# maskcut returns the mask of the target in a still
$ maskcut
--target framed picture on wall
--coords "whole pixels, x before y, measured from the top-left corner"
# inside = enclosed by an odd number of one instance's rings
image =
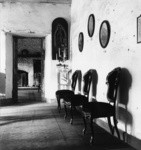
[[[91,38],[93,36],[95,27],[95,18],[93,14],[90,14],[89,18],[88,19],[88,34]]]
[[[137,43],[141,43],[141,14],[138,18],[137,16]]]
[[[84,37],[83,32],[81,32],[79,33],[78,42],[78,47],[80,52],[84,51],[83,50],[84,42]]]
[[[108,21],[106,20],[104,20],[101,24],[99,34],[99,39],[100,43],[103,48],[106,48],[109,42],[111,29],[110,30],[110,25]]]

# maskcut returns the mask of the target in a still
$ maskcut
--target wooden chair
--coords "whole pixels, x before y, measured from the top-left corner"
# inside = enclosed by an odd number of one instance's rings
[[[110,130],[113,136],[114,132],[115,129],[117,134],[117,135],[120,140],[120,136],[119,131],[117,127],[116,110],[116,104],[117,94],[119,83],[121,68],[117,67],[119,68],[116,68],[109,73],[106,79],[107,80],[106,83],[108,85],[107,94],[107,99],[109,102],[110,103],[102,102],[87,102],[83,103],[83,107],[82,112],[84,120],[84,124],[85,126],[83,130],[84,135],[85,134],[87,126],[86,121],[87,117],[88,118],[90,119],[90,123],[91,133],[90,143],[93,143],[94,141],[94,133],[93,124],[93,120],[97,118],[107,117]],[[114,128],[112,125],[111,122],[111,117],[113,117]]]
[[[71,97],[75,94],[74,93],[76,86],[77,81],[78,79],[79,91],[81,87],[80,83],[81,85],[81,75],[82,77],[81,72],[80,70],[77,70],[73,73],[72,77],[71,88],[71,90],[64,89],[62,90],[57,90],[56,92],[56,96],[58,105],[58,109],[60,113],[61,107],[60,100],[63,99],[65,104],[65,102],[70,102]],[[67,112],[66,113],[67,115]]]
[[[79,108],[79,111],[81,111],[81,107],[83,106],[83,103],[87,103],[88,102],[90,89],[91,84],[92,80],[92,75],[97,71],[95,70],[91,69],[89,70],[84,74],[83,79],[84,84],[83,87],[83,95],[79,94],[74,94],[71,100],[71,111],[70,109],[71,114],[71,118],[70,123],[73,124],[73,111],[77,109],[75,108]]]

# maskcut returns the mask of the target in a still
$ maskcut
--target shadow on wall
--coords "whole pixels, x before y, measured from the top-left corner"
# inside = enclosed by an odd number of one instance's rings
[[[0,96],[4,94],[5,94],[5,81],[6,75],[4,73],[0,73]]]
[[[92,97],[95,98],[96,98],[97,92],[97,87],[98,79],[98,75],[96,70],[92,70],[92,89],[93,93],[92,91]]]
[[[90,71],[92,74],[92,76],[91,87],[89,87],[91,92],[89,94],[90,101],[94,101],[92,102],[96,101],[97,90],[98,76],[97,71],[94,69],[90,69]]]
[[[125,125],[125,132],[123,134],[123,139],[126,140],[125,137],[126,139],[125,135],[127,132],[127,127],[129,124],[132,128],[133,120],[131,113],[128,110],[128,109],[127,105],[128,107],[129,97],[129,91],[132,85],[132,77],[130,73],[126,68],[122,68],[120,79],[119,92],[119,105],[118,109],[119,113],[119,120],[121,120]]]

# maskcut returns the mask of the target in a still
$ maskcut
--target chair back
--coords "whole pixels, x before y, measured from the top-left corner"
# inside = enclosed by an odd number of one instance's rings
[[[89,96],[90,88],[91,85],[93,80],[93,73],[96,71],[93,69],[88,70],[84,75],[83,78],[84,83],[83,90],[84,95],[86,95],[88,97]]]
[[[78,84],[79,88],[78,86],[79,90],[81,90],[81,83],[82,75],[81,70],[77,70],[73,73],[72,78],[72,84],[71,85],[72,91],[75,91],[77,81],[78,79]]]
[[[116,68],[110,72],[108,74],[106,80],[107,80],[106,83],[108,86],[107,94],[107,98],[109,102],[115,103],[117,97],[117,93],[119,84],[120,76],[121,68],[119,67],[117,68]]]

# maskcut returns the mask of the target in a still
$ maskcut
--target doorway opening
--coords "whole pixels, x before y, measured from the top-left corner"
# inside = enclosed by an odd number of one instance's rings
[[[18,87],[27,87],[28,85],[28,72],[22,70],[18,70]]]
[[[13,36],[13,82],[13,91],[12,95],[15,102],[34,102],[43,100],[41,99],[43,91],[44,69],[44,42],[45,38],[43,37],[29,37]]]
[[[34,85],[35,87],[39,87],[41,84],[41,63],[42,65],[41,60],[34,59],[33,62],[34,78]]]

